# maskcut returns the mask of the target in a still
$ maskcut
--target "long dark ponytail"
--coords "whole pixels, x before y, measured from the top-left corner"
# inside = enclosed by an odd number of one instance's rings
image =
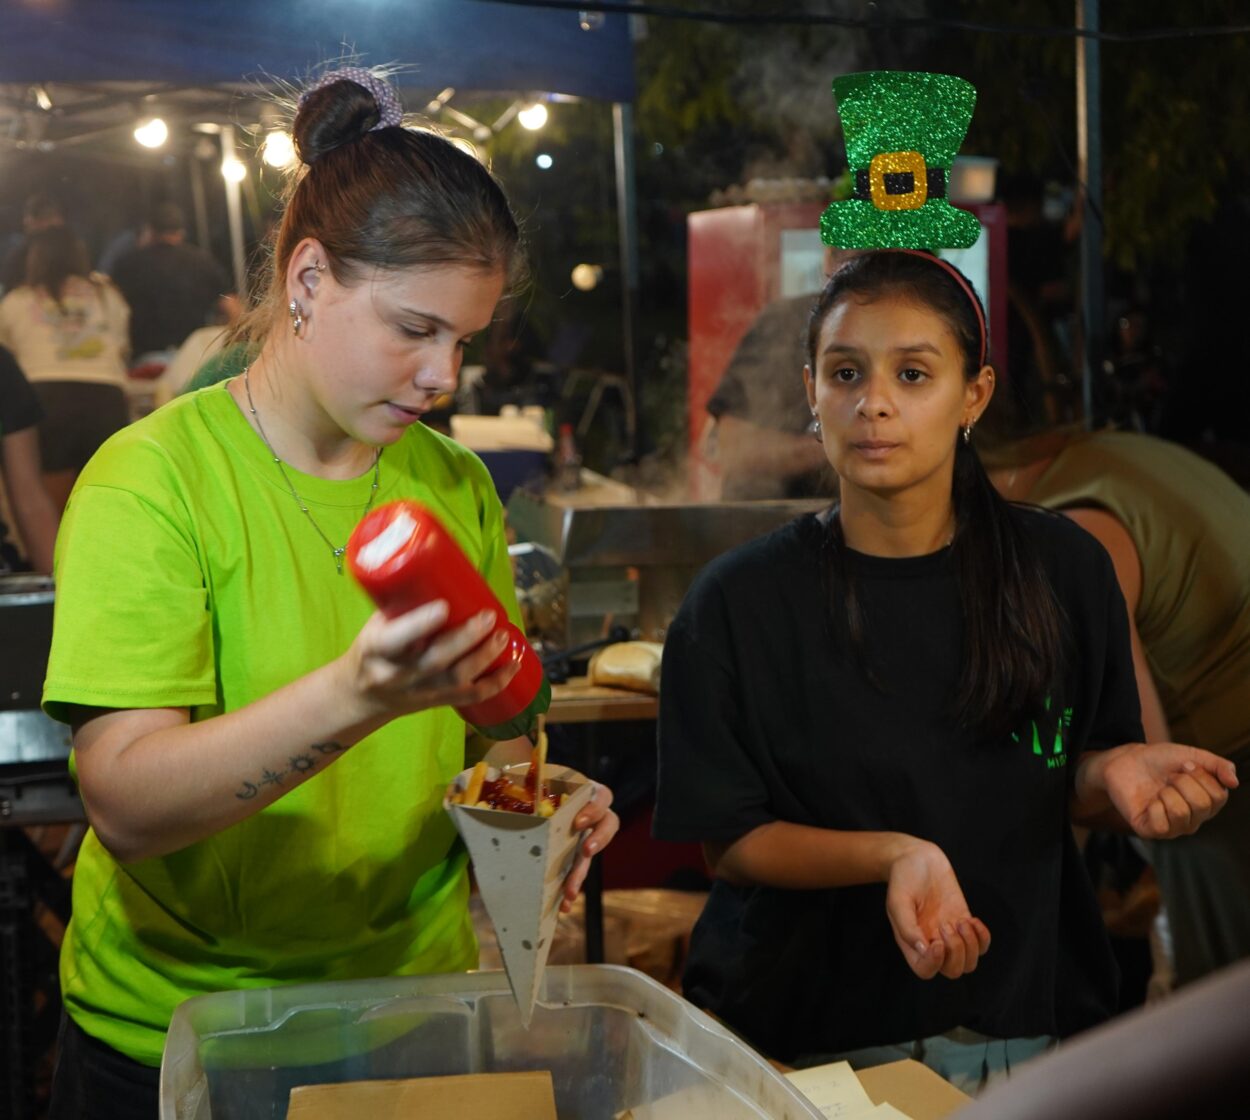
[[[952,545],[964,621],[961,680],[953,701],[953,714],[962,726],[986,736],[1003,735],[1022,719],[1040,712],[1057,685],[1062,668],[1064,620],[1048,577],[1018,517],[995,490],[972,444],[957,434],[952,496],[957,528]],[[963,355],[965,378],[977,377],[987,344],[983,331],[984,318],[970,286],[947,263],[911,252],[879,251],[854,257],[831,277],[812,312],[808,336],[809,362],[815,371],[820,332],[831,309],[847,296],[869,301],[894,294],[920,304],[940,315],[954,334]],[[844,612],[852,647],[876,684],[868,658],[862,607],[847,560],[840,519],[836,506],[824,533],[825,569],[834,574],[831,609]]]

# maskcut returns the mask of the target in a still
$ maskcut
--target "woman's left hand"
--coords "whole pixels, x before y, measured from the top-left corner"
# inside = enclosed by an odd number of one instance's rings
[[[588,828],[592,829],[580,846],[576,860],[564,883],[564,897],[561,903],[561,913],[569,913],[580,891],[589,869],[591,858],[601,852],[608,845],[619,829],[619,817],[610,808],[613,798],[612,790],[601,783],[596,783],[594,795],[574,820],[573,827],[576,832]]]
[[[1191,834],[1223,808],[1231,790],[1239,785],[1234,763],[1205,750],[1174,743],[1129,744],[1103,752],[1092,752],[1088,764],[1078,771],[1078,800],[1082,795],[1082,783],[1089,790],[1101,790],[1136,834],[1144,839],[1159,840]]]

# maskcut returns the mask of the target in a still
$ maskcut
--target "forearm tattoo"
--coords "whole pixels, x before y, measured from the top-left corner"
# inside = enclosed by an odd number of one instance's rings
[[[307,777],[317,766],[319,762],[326,761],[347,749],[342,744],[332,741],[312,744],[308,752],[292,755],[288,761],[286,768],[276,771],[266,767],[256,781],[245,780],[235,795],[239,800],[250,800],[258,796],[266,786],[284,786],[287,778],[294,776],[300,778]]]

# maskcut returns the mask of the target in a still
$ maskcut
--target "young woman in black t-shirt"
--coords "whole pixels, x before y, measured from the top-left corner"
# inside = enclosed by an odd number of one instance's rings
[[[966,279],[948,264],[925,254],[893,250],[861,255],[834,274],[813,311],[805,385],[829,461],[841,479],[841,504],[824,517],[807,517],[719,559],[699,576],[670,630],[663,665],[657,835],[702,842],[717,881],[691,944],[685,992],[774,1057],[793,1062],[859,1053],[864,1065],[901,1052],[935,1062],[936,1052],[972,1042],[979,1066],[1006,1065],[1017,1054],[1096,1023],[1114,1009],[1114,965],[1069,826],[1075,822],[1128,828],[1153,840],[1192,832],[1221,808],[1238,779],[1230,762],[1177,743],[1143,745],[1125,612],[1108,558],[1094,540],[1060,517],[1005,504],[990,486],[969,438],[994,391],[982,307]]]

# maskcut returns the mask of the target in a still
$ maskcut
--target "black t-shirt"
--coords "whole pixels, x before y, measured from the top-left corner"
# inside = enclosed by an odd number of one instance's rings
[[[0,436],[24,430],[38,424],[43,418],[43,411],[35,392],[29,383],[11,351],[0,345]]]
[[[765,306],[736,349],[717,388],[707,404],[707,411],[717,419],[726,415],[742,419],[763,428],[794,435],[805,434],[812,420],[801,373],[807,361],[807,332],[810,313],[817,297],[810,294],[775,301]],[[832,469],[822,469],[789,479],[784,484],[775,479],[743,478],[726,475],[723,496],[732,499],[793,498],[831,496],[836,492]]]
[[[685,981],[686,997],[716,1014],[759,1048],[779,1060],[911,1040],[963,1026],[997,1037],[1066,1036],[1107,1018],[1115,1008],[1117,978],[1098,907],[1068,827],[1068,801],[1075,760],[1081,752],[1142,738],[1125,607],[1107,554],[1093,538],[1057,514],[1015,509],[1044,563],[1072,634],[1062,696],[1054,697],[1046,716],[1001,741],[980,740],[960,728],[948,709],[959,678],[963,626],[952,551],[903,560],[847,555],[863,611],[875,687],[849,646],[844,620],[827,609],[832,584],[822,574],[823,523],[809,515],[719,558],[699,574],[669,631],[664,654],[659,723],[660,767],[654,832],[662,839],[727,843],[774,819],[830,829],[899,831],[931,840],[947,853],[973,913],[985,921],[994,940],[975,972],[956,981],[916,979],[894,941],[885,911],[884,883],[814,892],[716,884],[693,936]]]
[[[224,271],[208,253],[194,245],[157,243],[128,252],[116,264],[112,278],[131,308],[130,331],[131,355],[135,360],[146,353],[179,347],[192,332],[212,321],[219,297],[232,289]]]
[[[0,346],[0,439],[7,435],[35,426],[43,419],[43,411],[35,392],[28,382],[12,353],[6,348]],[[0,519],[0,572],[12,570],[20,565],[16,550],[8,538],[8,526]]]

